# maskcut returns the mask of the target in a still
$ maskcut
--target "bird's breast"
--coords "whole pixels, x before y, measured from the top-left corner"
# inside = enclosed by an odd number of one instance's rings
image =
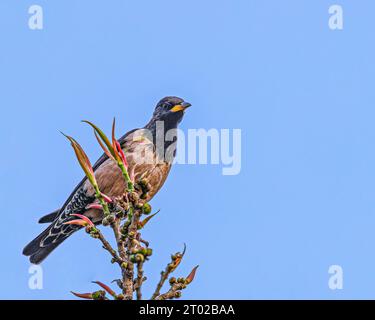
[[[135,183],[139,182],[142,179],[146,179],[151,187],[147,201],[149,201],[160,189],[164,183],[169,173],[171,165],[169,162],[161,161],[156,156],[154,148],[152,143],[143,141],[136,141],[130,140],[125,143],[124,148],[124,152],[126,156],[128,164],[128,171],[131,178]],[[121,171],[115,162],[110,159],[106,159],[95,172],[96,179],[99,187],[102,192],[111,197],[118,197],[123,195],[126,188],[126,184]],[[84,187],[89,191],[89,193],[94,194],[94,189],[87,180]]]

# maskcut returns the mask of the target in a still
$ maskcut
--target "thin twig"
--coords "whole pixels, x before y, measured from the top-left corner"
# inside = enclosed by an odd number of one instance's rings
[[[186,288],[186,284],[182,283],[174,283],[166,293],[158,295],[158,296],[153,299],[158,300],[165,300],[177,298],[181,297],[181,290],[185,289]]]
[[[170,287],[170,288],[166,293],[158,295],[155,299],[156,300],[165,300],[169,299],[180,298],[182,294],[181,291],[184,289],[194,280],[196,272],[198,266],[195,266],[186,278],[179,278],[177,279],[173,277],[169,279]]]
[[[160,295],[160,291],[162,288],[165,282],[168,278],[170,273],[171,273],[168,269],[168,267],[165,269],[166,270],[161,272],[161,276],[160,281],[159,281],[155,290],[151,298],[151,300],[153,300]]]
[[[112,256],[115,262],[116,262],[121,266],[123,262],[123,260],[118,256],[116,251],[114,250],[110,244],[105,238],[101,232],[99,231],[98,235],[99,235],[98,239],[102,242],[103,246],[103,248],[107,250]]]
[[[171,273],[177,268],[181,261],[185,253],[186,249],[186,245],[184,243],[184,249],[182,253],[178,252],[174,255],[172,255],[172,261],[166,266],[165,270],[161,272],[161,277],[153,294],[151,298],[151,300],[153,300],[158,296],[160,295],[160,291],[162,288],[165,282],[168,278]]]

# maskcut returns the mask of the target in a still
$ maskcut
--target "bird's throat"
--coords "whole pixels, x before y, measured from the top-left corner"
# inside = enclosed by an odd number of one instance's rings
[[[145,129],[149,130],[153,138],[153,142],[155,146],[158,157],[167,158],[171,158],[171,148],[173,148],[177,140],[177,129],[179,121],[172,119],[162,120],[152,119],[145,127]],[[175,155],[175,150],[173,151],[173,158]]]

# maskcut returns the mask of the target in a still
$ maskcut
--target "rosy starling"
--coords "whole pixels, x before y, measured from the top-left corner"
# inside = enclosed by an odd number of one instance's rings
[[[179,97],[165,97],[157,105],[150,121],[144,128],[131,130],[118,140],[126,155],[129,173],[133,181],[146,180],[150,189],[147,194],[145,201],[149,201],[161,188],[169,173],[175,153],[176,136],[171,130],[176,129],[184,115],[184,111],[191,105]],[[73,233],[82,227],[76,225],[63,224],[75,218],[71,214],[82,214],[88,217],[96,224],[100,224],[103,217],[101,210],[91,206],[96,200],[94,191],[86,177],[76,187],[60,209],[42,217],[38,222],[51,224],[24,248],[23,254],[30,257],[30,263],[38,264],[44,260],[53,250]],[[116,163],[103,154],[93,166],[96,178],[101,192],[114,199],[123,195],[126,187],[122,174]],[[175,137],[171,140],[170,135]]]

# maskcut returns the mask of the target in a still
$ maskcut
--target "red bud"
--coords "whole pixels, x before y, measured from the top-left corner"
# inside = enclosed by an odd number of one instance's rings
[[[187,277],[186,279],[186,283],[189,284],[193,281],[195,277],[196,271],[199,266],[197,264],[197,266],[193,268],[193,269]]]
[[[85,227],[88,225],[86,221],[79,219],[75,220],[73,220],[63,223],[65,225],[77,225]]]
[[[103,209],[101,205],[97,203],[91,203],[93,204],[89,204],[88,207],[87,205],[85,209],[87,210],[94,209],[102,210]]]
[[[70,292],[77,297],[85,299],[89,299],[91,300],[93,299],[92,294],[93,293],[76,293],[72,291]]]
[[[117,295],[110,287],[99,281],[93,281],[93,283],[95,283],[99,285],[101,287],[109,294],[116,299]]]
[[[76,216],[80,218],[85,221],[88,225],[93,226],[94,226],[94,223],[87,217],[83,215],[79,214],[72,214],[70,215]]]

